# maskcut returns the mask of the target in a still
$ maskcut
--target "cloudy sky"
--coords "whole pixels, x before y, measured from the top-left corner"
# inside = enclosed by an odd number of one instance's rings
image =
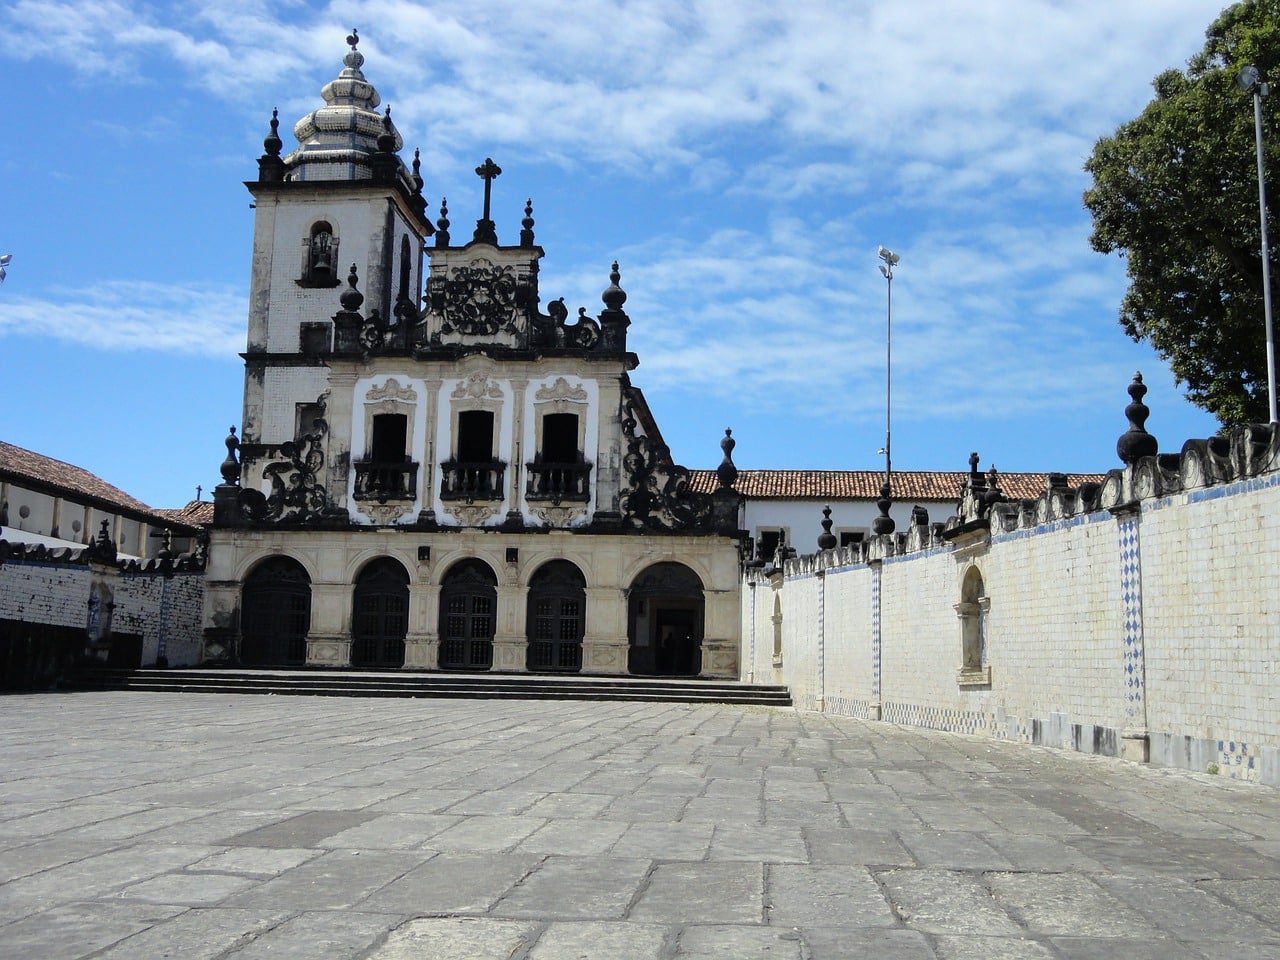
[[[287,150],[293,121],[320,104],[319,88],[339,72],[349,29],[359,27],[365,74],[390,106],[409,153],[420,146],[430,206],[447,196],[455,231],[480,215],[482,186],[472,169],[488,155],[504,168],[493,192],[500,241],[517,243],[524,199],[532,196],[543,260],[541,296],[598,312],[611,260],[619,260],[640,366],[631,377],[645,392],[677,461],[714,468],[724,427],[734,427],[739,468],[881,468],[885,428],[886,285],[875,253],[881,244],[901,255],[892,288],[892,452],[895,469],[965,469],[970,449],[1003,470],[1103,471],[1113,467],[1130,377],[1140,368],[1150,388],[1150,428],[1166,451],[1214,430],[1214,420],[1183,400],[1165,363],[1123,334],[1115,318],[1125,284],[1123,262],[1090,251],[1082,166],[1096,140],[1142,110],[1157,72],[1186,64],[1220,6],[1200,0],[919,0],[907,5],[853,0],[452,0],[319,3],[10,0],[5,16],[7,144],[0,162],[0,252],[14,255],[0,293],[1,439],[86,467],[153,506],[178,506],[216,484],[228,424],[239,424],[252,214],[242,181],[253,178],[272,107],[279,107]]]

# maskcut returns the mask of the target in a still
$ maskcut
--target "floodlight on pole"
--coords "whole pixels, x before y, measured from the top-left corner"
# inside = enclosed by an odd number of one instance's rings
[[[900,256],[880,245],[878,255],[883,262],[879,268],[887,283],[886,320],[886,439],[882,452],[885,457],[885,467],[886,485],[891,483],[891,345],[892,291],[893,269],[899,262]]]
[[[1238,87],[1242,92],[1251,93],[1253,97],[1261,232],[1261,251],[1263,282],[1269,417],[1271,424],[1278,421],[1277,412],[1276,377],[1269,262],[1268,222],[1266,202],[1261,97],[1269,94],[1268,84],[1263,81],[1257,66],[1249,65],[1241,70],[1236,81]]]
[[[880,451],[885,457],[885,477],[876,504],[881,514],[872,521],[872,532],[878,536],[893,534],[895,523],[889,512],[892,502],[891,469],[891,345],[892,289],[893,269],[899,261],[899,256],[880,245],[878,255],[883,262],[879,268],[887,283],[886,326],[886,434],[884,448]]]

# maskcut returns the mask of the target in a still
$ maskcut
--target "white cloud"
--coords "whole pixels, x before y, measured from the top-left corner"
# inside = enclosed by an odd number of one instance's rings
[[[57,290],[49,298],[7,297],[4,309],[0,314],[0,335],[50,337],[76,344],[100,349],[204,355],[220,359],[233,360],[245,347],[246,294],[239,291],[143,282],[109,281],[90,288]]]

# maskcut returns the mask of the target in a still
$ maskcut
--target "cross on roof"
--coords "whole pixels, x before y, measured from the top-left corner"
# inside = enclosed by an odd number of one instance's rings
[[[476,174],[485,180],[483,219],[490,220],[491,182],[502,173],[501,168],[490,158],[486,158],[485,162],[475,170]]]

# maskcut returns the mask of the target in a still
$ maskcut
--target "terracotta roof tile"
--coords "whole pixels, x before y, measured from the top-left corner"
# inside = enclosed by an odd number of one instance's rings
[[[189,502],[182,508],[175,509],[165,508],[154,510],[155,513],[174,522],[199,527],[212,525],[214,512],[214,504],[210,501],[197,500]]]
[[[885,477],[882,471],[805,470],[740,470],[735,490],[751,499],[848,500],[875,500]],[[895,471],[893,475],[893,491],[895,500],[959,501],[961,488],[970,474],[963,471]],[[1037,497],[1047,489],[1047,473],[1000,473],[999,488],[1012,499],[1029,499]],[[714,470],[690,470],[691,489],[701,492],[711,492],[717,488],[718,482]],[[1084,482],[1101,482],[1105,476],[1098,474],[1070,474],[1067,479],[1070,486],[1077,487]]]
[[[0,478],[49,490],[57,494],[80,499],[109,509],[152,519],[168,519],[172,522],[192,523],[189,521],[167,517],[165,512],[156,510],[82,468],[0,441]]]

